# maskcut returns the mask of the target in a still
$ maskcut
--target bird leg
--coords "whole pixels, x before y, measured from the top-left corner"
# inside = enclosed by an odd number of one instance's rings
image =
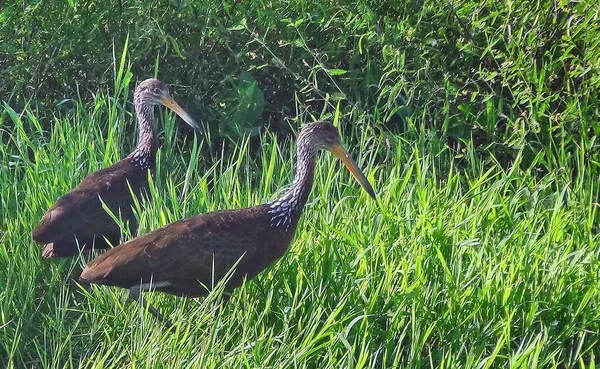
[[[145,309],[149,311],[152,315],[162,323],[169,329],[173,328],[173,324],[166,318],[155,308],[146,302],[142,296],[141,291],[143,286],[139,286],[134,286],[129,289],[128,299],[136,301]]]

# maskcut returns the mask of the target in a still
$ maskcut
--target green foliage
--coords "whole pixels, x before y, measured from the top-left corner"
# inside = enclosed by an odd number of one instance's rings
[[[264,93],[257,87],[257,83],[248,72],[243,72],[239,77],[231,89],[223,93],[227,96],[220,98],[222,116],[219,122],[219,131],[220,135],[238,139],[246,135],[255,136],[260,132],[259,127],[259,120],[263,112],[265,104]]]
[[[147,1],[37,2],[10,3],[1,8],[0,94],[18,109],[27,103],[39,107],[43,125],[48,126],[47,119],[57,107],[54,103],[80,95],[85,98],[112,79],[114,53],[119,54],[129,36],[129,57],[133,74],[138,80],[154,75],[159,64],[163,80],[185,88],[186,105],[213,132],[229,136],[266,127],[273,132],[287,132],[296,117],[327,117],[340,101],[343,119],[358,105],[377,128],[394,132],[425,130],[438,137],[447,136],[452,147],[476,150],[507,166],[519,155],[545,173],[555,168],[558,156],[571,155],[569,163],[575,172],[584,166],[575,156],[578,146],[586,147],[585,161],[600,162],[596,140],[599,130],[600,60],[598,4],[592,1],[438,1],[428,0],[403,2],[371,1],[325,3],[300,1]],[[257,106],[244,116],[231,101],[250,77],[256,82],[256,91],[247,95]],[[237,128],[222,124],[233,115]],[[265,98],[265,109],[260,109],[260,95]],[[417,117],[423,122],[423,126],[414,126]],[[71,108],[70,103],[57,108]]]
[[[47,1],[5,2],[0,8],[0,356],[0,365],[7,368],[238,367],[277,368],[595,368],[600,355],[599,222],[600,46],[599,4],[591,1],[359,1],[317,2],[295,1]],[[372,202],[330,154],[320,157],[314,189],[291,250],[277,264],[236,291],[230,303],[215,317],[217,294],[193,302],[158,294],[146,296],[175,322],[175,332],[167,332],[137,304],[125,303],[124,292],[104,287],[85,291],[74,281],[87,259],[44,261],[29,235],[45,209],[86,175],[125,156],[134,145],[131,93],[136,82],[154,75],[175,86],[174,96],[204,125],[204,136],[182,135],[173,116],[160,113],[162,143],[152,201],[136,205],[141,234],[184,217],[211,210],[251,206],[273,198],[293,177],[293,142],[278,134],[297,130],[299,124],[319,118],[336,120],[347,144],[377,190],[378,202]],[[214,144],[226,136],[227,144]]]
[[[558,169],[541,178],[520,170],[518,162],[507,172],[498,165],[488,166],[477,156],[465,156],[465,169],[457,170],[453,154],[422,132],[408,141],[396,136],[378,136],[371,127],[356,133],[350,149],[376,189],[378,201],[372,201],[330,153],[319,158],[314,188],[290,251],[272,267],[236,291],[227,306],[217,316],[218,293],[193,301],[160,294],[146,294],[146,298],[176,323],[171,333],[136,303],[125,302],[126,291],[100,287],[86,291],[75,281],[88,257],[46,261],[28,235],[47,207],[90,172],[114,162],[131,150],[134,138],[123,126],[134,122],[123,106],[129,98],[125,87],[118,98],[100,93],[88,105],[75,100],[72,113],[56,116],[49,137],[30,108],[18,113],[6,104],[2,111],[11,118],[11,128],[0,127],[0,207],[2,214],[0,253],[0,366],[11,368],[233,367],[296,368],[594,368],[599,356],[600,306],[599,271],[598,172],[589,166],[572,182],[569,171]],[[178,142],[174,115],[161,115],[163,145],[158,156],[158,173],[152,185],[153,200],[137,206],[141,234],[187,216],[217,209],[244,207],[267,201],[293,178],[293,143],[265,133],[257,155],[250,155],[248,138],[237,139],[230,153],[203,161],[200,151],[207,143],[200,140]],[[368,127],[374,123],[357,108],[350,113]]]

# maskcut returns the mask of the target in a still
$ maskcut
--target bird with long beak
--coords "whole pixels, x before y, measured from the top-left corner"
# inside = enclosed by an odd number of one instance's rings
[[[171,109],[188,124],[198,131],[199,126],[172,98],[166,85],[157,79],[148,79],[138,85],[134,94],[134,105],[137,117],[139,132],[137,147],[129,156],[113,165],[90,174],[77,186],[71,191],[57,200],[44,215],[39,223],[33,231],[33,239],[44,246],[42,254],[45,258],[73,256],[85,248],[103,249],[120,242],[121,229],[103,207],[103,203],[115,214],[120,214],[123,220],[127,222],[132,233],[138,229],[132,207],[134,200],[131,193],[138,197],[143,193],[148,193],[148,170],[154,175],[158,145],[155,123],[154,106],[163,105]]]
[[[371,197],[375,200],[375,192],[355,162],[341,144],[337,129],[329,122],[321,121],[306,125],[302,128],[297,140],[297,164],[294,182],[282,196],[272,202],[244,209],[217,211],[202,214],[181,220],[120,245],[104,253],[89,263],[80,276],[82,282],[121,287],[129,290],[129,297],[144,303],[139,291],[150,289],[185,297],[205,296],[217,282],[224,280],[224,297],[228,295],[246,279],[252,279],[272,263],[284,255],[294,235],[299,220],[313,184],[315,165],[318,151],[322,149],[330,151],[341,159],[351,173]],[[148,307],[149,311],[164,321],[155,309]]]

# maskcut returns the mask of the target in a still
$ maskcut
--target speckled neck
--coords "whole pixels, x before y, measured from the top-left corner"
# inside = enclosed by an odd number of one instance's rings
[[[146,103],[136,94],[134,97],[134,103],[138,125],[138,141],[135,150],[128,156],[134,159],[133,160],[134,165],[138,166],[142,169],[147,169],[152,166],[152,162],[158,147],[157,142],[156,135],[154,131],[155,121],[153,105]]]
[[[292,224],[296,224],[311,191],[314,180],[314,172],[317,150],[299,137],[297,152],[297,164],[294,182],[290,187],[281,197],[269,204],[270,208],[268,212],[271,216],[271,220],[270,227],[277,228],[287,231]]]

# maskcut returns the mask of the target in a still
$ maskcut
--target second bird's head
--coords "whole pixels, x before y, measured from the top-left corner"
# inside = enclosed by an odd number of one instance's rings
[[[303,126],[298,137],[298,144],[306,144],[315,149],[320,150],[326,150],[331,152],[341,160],[354,177],[369,195],[374,200],[376,197],[374,190],[356,163],[351,156],[343,146],[341,140],[338,130],[333,124],[327,121],[319,121]]]
[[[152,106],[157,105],[162,105],[167,107],[172,110],[188,124],[195,129],[199,131],[199,126],[194,120],[170,95],[168,87],[161,80],[151,78],[144,81],[137,85],[134,95],[134,101],[136,105],[148,105]]]

